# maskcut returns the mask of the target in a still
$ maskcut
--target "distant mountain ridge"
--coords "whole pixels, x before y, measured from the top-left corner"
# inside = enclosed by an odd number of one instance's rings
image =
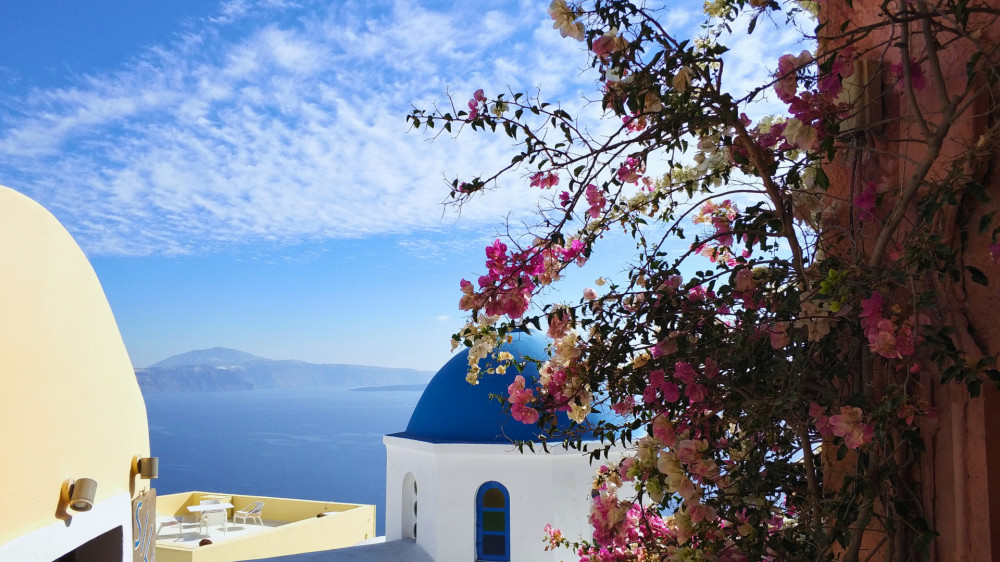
[[[275,388],[334,387],[352,388],[397,385],[413,385],[426,384],[435,373],[421,370],[341,364],[317,364],[291,360],[273,360],[260,357],[238,350],[218,347],[204,350],[195,350],[167,358],[149,367],[134,369],[141,391],[148,393],[177,392],[227,391]]]
[[[218,347],[208,349],[191,351],[170,357],[150,366],[160,368],[171,368],[195,365],[212,365],[216,366],[233,365],[255,361],[269,361],[271,360],[238,350]]]

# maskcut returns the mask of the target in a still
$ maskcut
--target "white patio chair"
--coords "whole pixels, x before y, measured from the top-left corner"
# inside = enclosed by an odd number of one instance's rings
[[[176,530],[176,538],[180,540],[183,536],[183,526],[184,520],[183,516],[174,516],[160,519],[158,525],[156,538],[159,539],[161,532],[166,527],[171,528]]]
[[[257,519],[258,524],[263,525],[262,518],[262,509],[265,502],[257,501],[234,513],[234,525],[237,521],[237,520],[242,518],[244,526],[248,517],[251,520]]]
[[[213,526],[222,526],[225,534],[228,534],[228,521],[226,509],[221,509],[214,511],[203,511],[199,527],[199,533],[202,526],[205,526],[205,534],[210,535],[209,528]]]

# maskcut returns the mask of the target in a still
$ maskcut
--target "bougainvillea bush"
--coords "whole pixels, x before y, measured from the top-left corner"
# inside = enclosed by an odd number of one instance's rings
[[[581,429],[589,429],[603,442],[595,453],[595,495],[589,537],[564,537],[558,529],[547,529],[549,548],[572,548],[583,560],[857,560],[874,553],[878,559],[919,559],[935,534],[927,519],[917,469],[924,444],[920,425],[936,414],[928,398],[930,383],[964,385],[973,396],[995,376],[994,358],[968,345],[967,327],[954,320],[956,286],[989,282],[987,272],[961,260],[961,249],[975,243],[994,260],[1000,255],[984,173],[997,141],[993,95],[999,58],[992,37],[996,3],[975,0],[890,0],[869,5],[866,18],[854,21],[849,0],[781,3],[774,0],[713,0],[705,3],[705,24],[697,37],[681,37],[663,25],[662,10],[629,1],[572,3],[554,0],[549,9],[555,33],[579,43],[597,78],[594,97],[602,110],[602,126],[582,125],[556,102],[536,94],[476,91],[408,117],[413,126],[456,133],[505,135],[515,143],[511,163],[489,176],[453,179],[452,195],[457,205],[485,191],[522,181],[551,195],[535,226],[487,246],[484,275],[475,280],[461,280],[461,307],[471,320],[453,342],[471,347],[468,382],[478,380],[477,366],[513,329],[543,330],[551,340],[551,357],[540,358],[539,381],[519,379],[508,389],[511,414],[523,422],[552,428],[554,412],[566,411]],[[753,33],[760,21],[802,32],[802,49],[771,61],[772,75],[747,93],[727,90],[725,55],[734,25]],[[569,268],[584,264],[605,237],[620,232],[636,240],[628,277],[607,274],[575,302],[540,304],[536,296]],[[595,406],[615,413],[599,426],[582,428]],[[779,114],[755,118],[760,100],[781,101]],[[606,457],[607,447],[624,446],[632,451],[618,461]]]

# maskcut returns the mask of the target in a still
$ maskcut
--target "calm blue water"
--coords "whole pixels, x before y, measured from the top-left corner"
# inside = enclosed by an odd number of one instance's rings
[[[146,395],[152,454],[160,458],[160,474],[154,485],[160,495],[197,490],[377,505],[377,534],[384,535],[385,450],[381,440],[384,434],[403,431],[421,393],[417,391],[354,392],[341,389],[309,388]]]

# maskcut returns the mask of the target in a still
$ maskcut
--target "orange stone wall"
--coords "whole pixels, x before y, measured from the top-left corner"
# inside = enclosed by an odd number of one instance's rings
[[[939,535],[932,546],[931,561],[981,561],[1000,560],[1000,392],[985,382],[982,396],[971,400],[964,386],[936,383],[928,375],[923,381],[923,394],[939,412],[938,418],[921,421],[927,450],[922,458],[919,472],[926,516]],[[941,227],[959,252],[960,265],[981,269],[992,281],[988,287],[973,283],[967,274],[962,283],[942,287],[939,319],[956,327],[958,344],[972,351],[971,358],[1000,354],[1000,267],[992,261],[989,251],[990,236],[975,233],[981,214],[1000,208],[992,202],[987,208],[973,211],[960,207]],[[914,171],[911,163],[926,154],[926,144],[919,142],[920,132],[916,125],[908,124],[909,106],[889,75],[881,102],[887,125],[875,128],[861,144],[865,147],[827,168],[833,192],[850,202],[867,180],[875,180],[895,190]],[[942,146],[942,163],[964,155],[991,122],[986,114],[987,98],[956,122]],[[858,27],[879,20],[880,0],[854,0],[852,8],[840,1],[828,0],[820,3],[827,30],[838,30],[845,20]],[[962,88],[966,81],[965,65],[971,51],[970,42],[958,41],[942,52],[942,66],[949,89]],[[994,198],[1000,200],[1000,176],[994,171],[995,161],[984,161],[973,172]],[[936,122],[941,115],[934,113],[935,90],[928,71],[927,84],[916,96],[928,119]],[[888,74],[889,65],[898,62],[899,50],[889,48],[862,55],[862,58],[883,58],[883,74]],[[886,42],[887,31],[872,33],[859,44],[860,50]],[[914,32],[911,43],[911,52],[922,53],[922,36]],[[839,227],[854,228],[847,213],[841,214]],[[983,38],[1000,37],[1000,28],[986,28]],[[907,137],[914,140],[898,144],[887,140]],[[931,179],[943,173],[942,166],[931,170]],[[902,152],[906,160],[888,156],[892,152]],[[866,542],[869,548],[878,540]]]

